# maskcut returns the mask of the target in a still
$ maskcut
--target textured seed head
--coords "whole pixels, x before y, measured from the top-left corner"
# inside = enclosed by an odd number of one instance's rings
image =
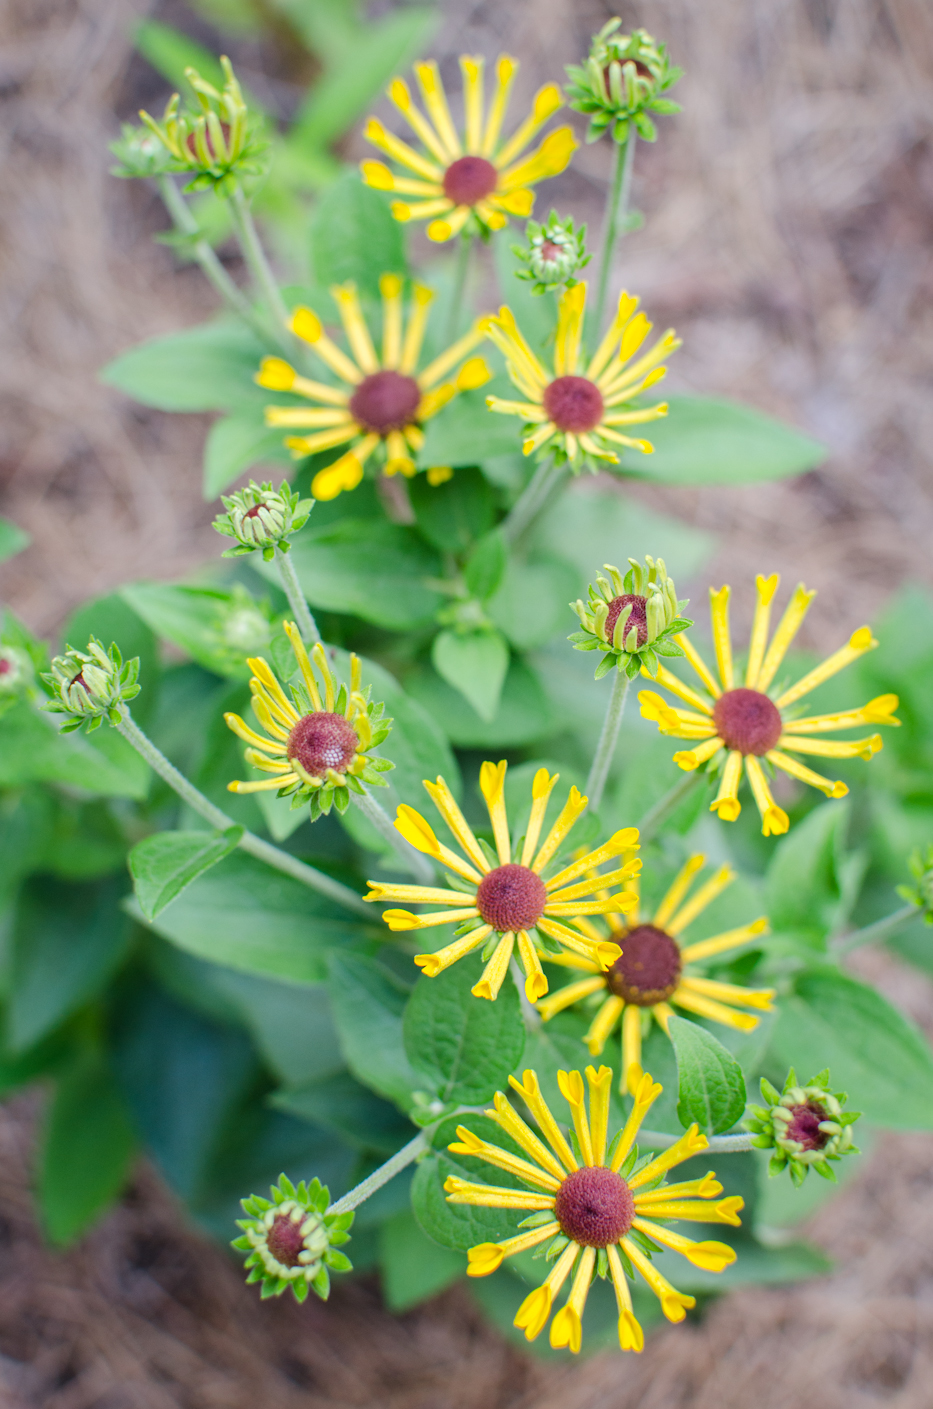
[[[471,206],[491,195],[495,191],[498,181],[498,174],[494,165],[484,158],[474,155],[468,155],[455,160],[445,173],[443,181],[444,194],[455,204]]]
[[[811,1100],[804,1104],[791,1107],[792,1120],[787,1125],[785,1133],[786,1138],[797,1142],[806,1150],[816,1150],[823,1149],[831,1138],[830,1134],[819,1129],[820,1123],[828,1119],[827,1112],[818,1102]]]
[[[350,766],[356,753],[359,742],[356,732],[342,715],[325,712],[315,712],[301,718],[292,729],[287,742],[287,756],[290,761],[298,764],[307,776],[324,778],[330,768],[341,774]]]
[[[299,1265],[299,1255],[303,1250],[304,1246],[300,1223],[284,1214],[279,1214],[275,1218],[267,1235],[267,1245],[274,1258],[284,1266],[294,1267]]]
[[[606,978],[609,989],[628,1003],[643,1007],[652,1006],[671,997],[679,983],[682,965],[680,950],[675,940],[663,930],[649,924],[638,926],[621,938],[622,954],[607,971]]]
[[[529,867],[511,863],[494,868],[483,879],[477,891],[476,903],[483,921],[501,933],[526,930],[537,922],[543,912],[547,897],[544,882]]]
[[[358,385],[349,402],[349,413],[365,431],[383,436],[394,430],[400,430],[413,421],[421,399],[421,393],[414,378],[389,369],[370,374]]]
[[[550,383],[544,392],[543,401],[544,409],[550,421],[561,431],[575,433],[585,433],[593,430],[599,423],[603,415],[604,405],[602,394],[596,384],[584,377],[574,376],[562,376]]]
[[[635,1215],[634,1198],[626,1182],[620,1175],[605,1167],[584,1166],[568,1175],[558,1191],[555,1201],[555,1215],[564,1234],[573,1241],[583,1246],[601,1248],[617,1242],[629,1232]]]
[[[745,755],[763,756],[777,745],[783,729],[780,713],[770,698],[761,692],[745,688],[738,688],[724,693],[715,703],[713,717],[717,730],[727,748],[738,751]]]
[[[645,597],[626,593],[613,599],[609,604],[605,627],[605,639],[611,643],[616,623],[625,606],[631,606],[625,629],[626,636],[633,627],[637,629],[637,645],[639,649],[646,644],[648,638],[647,617],[647,602]]]

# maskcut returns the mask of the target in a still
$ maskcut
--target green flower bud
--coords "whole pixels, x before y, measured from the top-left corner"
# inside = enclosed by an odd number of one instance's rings
[[[276,492],[271,482],[258,485],[252,480],[246,488],[229,496],[220,496],[226,512],[215,519],[213,527],[223,535],[237,539],[237,546],[226,551],[223,557],[234,557],[260,550],[267,561],[273,559],[277,547],[284,553],[290,548],[289,536],[304,526],[314,505],[314,499],[302,500],[284,480]]]
[[[615,18],[608,22],[592,40],[590,54],[582,66],[567,66],[569,82],[566,91],[571,108],[590,116],[587,142],[595,141],[609,128],[617,143],[626,142],[631,124],[644,140],[656,141],[657,131],[647,112],[666,114],[680,112],[680,104],[661,96],[678,81],[683,71],[669,63],[665,45],[657,43],[645,29],[636,29],[630,34],[618,34],[622,20]]]
[[[795,1072],[791,1067],[781,1094],[763,1077],[760,1084],[765,1107],[754,1106],[744,1126],[753,1133],[752,1145],[761,1148],[772,1148],[776,1151],[769,1162],[769,1176],[777,1176],[788,1166],[794,1185],[801,1185],[812,1167],[823,1177],[835,1182],[836,1177],[829,1162],[859,1152],[852,1142],[851,1127],[860,1116],[860,1112],[842,1111],[847,1099],[846,1093],[829,1091],[830,1074],[828,1068],[802,1085],[798,1084]]]
[[[117,159],[117,164],[111,168],[111,175],[124,178],[153,178],[175,169],[171,153],[160,136],[147,127],[137,127],[131,124],[123,124],[120,138],[110,144],[110,150]]]
[[[538,295],[573,286],[578,282],[575,276],[591,259],[585,248],[586,225],[575,230],[572,216],[563,220],[552,210],[544,226],[530,219],[525,226],[527,246],[512,245],[512,250],[529,268],[516,271],[518,278],[533,282],[532,293]]]
[[[0,642],[0,698],[17,697],[26,691],[33,682],[34,676],[33,662],[26,650]]]
[[[328,1298],[330,1287],[329,1272],[353,1270],[350,1260],[335,1248],[347,1241],[354,1216],[352,1212],[337,1214],[329,1213],[330,1201],[329,1192],[316,1177],[309,1185],[302,1181],[296,1187],[283,1173],[270,1190],[271,1199],[253,1195],[241,1201],[248,1218],[236,1222],[245,1232],[231,1243],[234,1248],[246,1252],[247,1282],[261,1282],[261,1298],[280,1295],[290,1287],[299,1302],[304,1302],[311,1288],[323,1301]]]
[[[665,561],[648,556],[643,564],[629,558],[630,568],[624,578],[618,568],[605,564],[609,578],[597,576],[595,585],[590,585],[588,602],[577,601],[570,606],[580,619],[583,630],[572,634],[569,639],[578,650],[600,650],[605,653],[594,674],[598,680],[615,666],[633,678],[642,669],[656,678],[659,667],[658,656],[682,656],[684,652],[674,638],[694,624],[682,615],[688,600],[678,601],[673,581],[667,574]]]
[[[69,732],[86,724],[88,732],[98,728],[106,717],[113,726],[120,722],[123,703],[132,699],[140,692],[138,683],[139,657],[123,662],[119,648],[113,643],[107,652],[98,640],[92,637],[85,653],[68,647],[64,654],[53,659],[50,672],[41,676],[54,697],[41,707],[46,710],[71,716],[62,726],[62,732]]]
[[[269,145],[262,134],[263,120],[250,114],[228,58],[222,56],[220,61],[226,81],[221,91],[205,80],[194,68],[187,68],[184,73],[194,93],[196,108],[181,111],[179,94],[173,94],[166,107],[162,121],[158,122],[144,111],[139,114],[146,126],[163,145],[171,158],[168,170],[195,173],[186,190],[215,189],[219,195],[230,195],[241,176],[262,174],[265,163],[258,159]]]
[[[923,912],[926,924],[933,924],[933,846],[928,846],[925,851],[915,850],[909,860],[909,867],[917,883],[915,887],[901,886],[897,888],[900,896]]]

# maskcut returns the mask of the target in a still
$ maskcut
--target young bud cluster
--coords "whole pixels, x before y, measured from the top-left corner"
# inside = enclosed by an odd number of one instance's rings
[[[830,1074],[828,1068],[803,1085],[798,1084],[795,1072],[791,1067],[781,1093],[766,1079],[761,1080],[761,1094],[767,1106],[752,1106],[752,1114],[745,1124],[753,1134],[752,1145],[761,1148],[772,1148],[776,1151],[769,1162],[769,1176],[777,1176],[788,1166],[794,1185],[801,1186],[811,1167],[823,1177],[834,1182],[836,1177],[829,1162],[860,1151],[853,1145],[851,1127],[861,1113],[841,1110],[847,1099],[846,1093],[829,1091]]]
[[[290,549],[289,536],[304,526],[314,505],[314,499],[301,500],[299,495],[291,491],[287,482],[283,481],[278,490],[274,490],[271,481],[260,485],[252,480],[246,488],[228,496],[220,496],[226,512],[214,520],[213,526],[218,533],[238,540],[236,546],[225,551],[223,557],[235,557],[261,550],[265,560],[272,560],[278,547],[283,553]]]
[[[574,287],[578,281],[575,276],[591,259],[585,247],[586,224],[575,229],[572,216],[562,220],[552,209],[546,224],[542,225],[532,220],[527,221],[525,232],[527,242],[525,246],[513,245],[512,250],[528,267],[517,272],[517,278],[533,282],[532,294],[538,295]]]
[[[190,67],[185,70],[185,76],[193,91],[197,108],[182,111],[180,94],[174,93],[168,103],[160,123],[144,111],[139,114],[146,126],[163,145],[172,159],[168,170],[191,172],[195,176],[185,190],[215,189],[219,195],[231,195],[241,176],[262,174],[263,164],[258,159],[269,145],[259,132],[260,121],[251,116],[228,57],[220,57],[225,80],[221,91]]]
[[[261,1282],[261,1297],[279,1296],[290,1287],[299,1303],[306,1299],[310,1288],[324,1301],[329,1296],[331,1271],[352,1271],[351,1261],[335,1248],[347,1241],[354,1216],[352,1212],[337,1214],[329,1213],[330,1202],[329,1191],[316,1177],[309,1185],[302,1181],[296,1186],[283,1173],[270,1190],[271,1199],[253,1195],[241,1201],[248,1218],[236,1221],[245,1233],[231,1243],[234,1248],[249,1253],[244,1264],[249,1270],[246,1282]]]
[[[113,725],[119,724],[122,714],[122,704],[134,698],[140,692],[137,680],[140,665],[138,656],[124,663],[118,647],[113,643],[107,652],[98,640],[92,636],[85,653],[68,647],[64,654],[53,659],[50,672],[41,676],[54,697],[42,707],[48,711],[71,716],[62,726],[62,732],[70,732],[86,724],[88,732],[100,727],[105,717]]]
[[[624,669],[631,680],[643,667],[652,677],[658,674],[658,656],[682,656],[684,652],[674,638],[694,623],[681,614],[688,604],[687,599],[678,601],[673,580],[668,576],[664,561],[646,556],[645,566],[630,558],[630,568],[624,578],[617,567],[604,565],[609,578],[597,577],[595,586],[590,585],[588,602],[578,600],[570,605],[579,617],[583,630],[572,634],[569,639],[577,650],[600,650],[606,653],[594,673],[598,680],[613,667]]]
[[[909,868],[916,881],[914,886],[898,886],[898,894],[921,911],[927,924],[933,924],[933,846],[928,846],[924,851],[916,849],[909,859]]]
[[[672,114],[680,111],[680,104],[661,96],[682,77],[683,70],[670,64],[664,44],[656,42],[643,28],[628,34],[617,33],[622,21],[615,17],[607,23],[592,40],[590,53],[584,65],[567,67],[569,81],[566,90],[571,108],[591,116],[586,141],[594,142],[609,128],[616,143],[626,142],[631,124],[644,140],[654,142],[657,136],[656,126],[647,113]]]

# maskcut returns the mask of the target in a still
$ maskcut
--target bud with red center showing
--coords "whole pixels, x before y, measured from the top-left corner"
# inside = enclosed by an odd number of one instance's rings
[[[350,1237],[347,1231],[353,1222],[353,1213],[330,1213],[329,1191],[316,1178],[307,1185],[303,1180],[296,1186],[283,1174],[270,1191],[270,1200],[253,1194],[241,1202],[248,1217],[237,1222],[245,1234],[233,1241],[232,1246],[246,1253],[247,1281],[262,1283],[262,1296],[279,1295],[290,1287],[298,1301],[304,1301],[310,1289],[326,1300],[329,1290],[329,1271],[351,1271],[349,1259],[335,1249]]]
[[[682,960],[679,947],[674,939],[662,929],[650,924],[644,924],[636,927],[620,938],[622,953],[606,972],[605,978],[609,990],[627,1003],[642,1007],[649,1007],[670,999],[679,985],[682,968]]]
[[[743,755],[763,756],[778,745],[783,728],[781,716],[773,701],[761,692],[743,687],[727,691],[716,700],[713,710],[713,721],[719,735],[727,749],[740,751]]]
[[[565,1236],[582,1247],[604,1248],[619,1241],[629,1233],[635,1216],[634,1197],[624,1177],[604,1166],[583,1166],[565,1177],[555,1199],[555,1215]]]
[[[540,877],[528,867],[513,862],[495,868],[484,877],[477,890],[476,904],[483,921],[499,933],[518,932],[532,928],[542,916],[547,900],[546,886]]]
[[[575,276],[591,261],[585,246],[586,225],[576,228],[572,216],[561,219],[553,209],[544,225],[529,219],[525,232],[527,244],[523,246],[513,245],[512,250],[527,267],[517,273],[518,277],[534,282],[533,293],[538,294],[574,287],[577,281]]]
[[[636,631],[637,648],[646,644],[648,639],[647,612],[647,598],[630,593],[626,593],[611,599],[604,629],[606,641],[612,642],[617,621],[626,607],[630,608],[625,625],[625,637],[632,628]]]
[[[847,1098],[845,1093],[828,1091],[830,1076],[828,1070],[820,1073],[804,1085],[798,1085],[795,1073],[791,1067],[782,1094],[765,1079],[761,1079],[761,1092],[767,1106],[752,1106],[746,1126],[752,1133],[752,1145],[773,1150],[768,1173],[774,1177],[788,1167],[794,1183],[799,1186],[807,1176],[811,1167],[828,1180],[836,1179],[830,1164],[846,1155],[859,1152],[852,1142],[852,1125],[858,1118],[859,1112],[842,1111]]]
[[[466,155],[454,161],[444,174],[443,183],[444,194],[458,206],[472,206],[492,195],[496,190],[498,179],[497,169],[489,160],[476,155]]]
[[[800,1145],[802,1150],[823,1150],[830,1139],[830,1133],[821,1129],[821,1123],[828,1121],[828,1114],[823,1106],[818,1102],[812,1100],[790,1108],[791,1120],[787,1123],[785,1132],[786,1138]]]
[[[252,480],[245,488],[221,499],[225,512],[214,520],[213,527],[223,535],[237,540],[237,546],[226,551],[224,557],[240,556],[260,549],[266,561],[271,561],[277,551],[288,552],[290,544],[290,535],[305,525],[313,505],[314,500],[302,500],[284,480],[277,491],[271,481],[260,484]],[[286,363],[279,364],[290,373]]]
[[[384,437],[393,431],[398,431],[413,423],[421,400],[421,392],[415,379],[390,369],[385,369],[365,377],[355,390],[349,402],[349,412],[364,431]]]
[[[359,738],[354,728],[343,715],[322,711],[303,716],[290,732],[286,747],[288,760],[310,785],[318,786],[332,773],[343,776],[354,760],[359,746]]]
[[[587,378],[573,375],[558,377],[548,385],[543,394],[543,406],[548,419],[561,431],[566,433],[581,434],[593,431],[600,423],[604,410],[603,397],[598,386]]]
[[[678,601],[673,580],[668,576],[664,561],[647,556],[643,564],[630,558],[630,570],[623,576],[618,568],[605,564],[606,578],[599,574],[594,585],[590,585],[588,602],[580,600],[571,604],[584,629],[570,636],[577,650],[600,650],[604,655],[595,672],[597,680],[614,667],[624,670],[631,680],[643,669],[655,677],[659,668],[658,656],[681,656],[685,653],[676,638],[694,623],[681,614],[688,604],[686,600]]]

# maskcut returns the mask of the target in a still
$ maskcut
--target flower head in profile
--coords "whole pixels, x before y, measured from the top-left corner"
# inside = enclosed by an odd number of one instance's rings
[[[764,765],[770,765],[836,799],[846,795],[848,787],[813,770],[791,755],[869,759],[883,747],[880,734],[839,742],[816,736],[868,725],[900,725],[893,713],[899,703],[896,694],[881,695],[860,708],[819,715],[800,716],[799,701],[877,644],[868,625],[855,631],[846,644],[792,685],[773,682],[815,594],[798,584],[769,644],[770,608],[780,577],[756,578],[758,596],[743,683],[735,666],[729,622],[729,586],[710,592],[713,639],[718,677],[714,675],[685,634],[677,639],[703,687],[699,693],[662,666],[656,681],[692,708],[676,708],[651,690],[639,694],[642,716],[659,724],[660,733],[690,741],[691,747],[674,755],[674,761],[687,772],[706,764],[722,770],[717,795],[710,808],[724,821],[734,821],[740,813],[739,789],[744,769],[761,815],[764,836],[786,833],[790,819],[773,799]]]
[[[266,418],[268,425],[306,430],[310,433],[286,438],[285,443],[298,458],[344,445],[351,447],[314,476],[312,492],[317,499],[329,500],[361,483],[367,460],[377,452],[384,463],[383,474],[412,476],[416,470],[415,457],[425,441],[423,425],[460,392],[484,385],[492,376],[482,358],[467,356],[484,338],[479,323],[421,370],[417,370],[433,292],[415,283],[406,321],[401,276],[389,273],[380,278],[383,310],[381,353],[377,351],[362,312],[355,285],[350,283],[332,288],[350,351],[349,356],[325,333],[320,318],[308,307],[298,307],[291,318],[292,329],[336,376],[343,386],[315,381],[298,374],[289,363],[278,357],[265,357],[255,381],[269,390],[290,392],[316,404],[267,407]],[[431,483],[441,483],[450,473],[443,466],[441,475],[427,471]]]
[[[574,1003],[600,1001],[584,1039],[592,1056],[598,1056],[618,1023],[621,1027],[622,1056],[620,1089],[633,1091],[641,1079],[642,1040],[653,1019],[666,1034],[675,1008],[747,1033],[761,1021],[754,1013],[772,1009],[773,989],[751,989],[706,978],[693,967],[700,961],[733,953],[770,928],[766,918],[681,946],[680,935],[736,878],[730,866],[722,866],[691,895],[692,882],[705,863],[705,855],[695,853],[685,864],[652,916],[640,914],[639,877],[633,876],[624,884],[637,901],[622,922],[607,914],[608,934],[585,918],[576,924],[594,939],[611,938],[621,946],[621,956],[605,971],[576,953],[549,959],[583,975],[538,1003],[538,1010],[545,1022]]]
[[[627,141],[631,124],[640,137],[650,142],[656,141],[657,131],[649,113],[672,114],[680,111],[680,104],[661,96],[679,80],[684,70],[669,64],[665,44],[656,42],[646,30],[639,28],[627,34],[620,34],[621,19],[613,18],[594,36],[589,56],[583,65],[566,67],[570,81],[566,90],[572,108],[591,117],[586,141],[594,142],[609,128],[616,143]]]
[[[153,135],[160,141],[172,159],[172,170],[191,172],[194,177],[185,190],[213,189],[222,195],[231,195],[241,176],[260,174],[265,167],[260,158],[269,145],[263,134],[263,120],[251,115],[228,58],[224,55],[220,60],[225,82],[220,91],[191,67],[185,68],[185,76],[193,90],[196,106],[192,111],[181,110],[179,93],[173,94],[159,123],[143,110],[140,116]]]
[[[481,1139],[465,1126],[457,1127],[458,1142],[449,1146],[450,1151],[476,1157],[514,1176],[528,1188],[498,1187],[449,1176],[444,1185],[449,1203],[520,1210],[528,1215],[518,1226],[530,1230],[499,1243],[484,1243],[469,1249],[468,1275],[476,1277],[494,1273],[506,1257],[537,1247],[554,1266],[542,1285],[526,1296],[513,1322],[531,1341],[544,1329],[563,1284],[574,1273],[569,1298],[552,1319],[550,1345],[580,1352],[584,1306],[595,1274],[611,1277],[617,1301],[619,1343],[623,1350],[642,1351],[645,1336],[634,1314],[629,1283],[638,1273],[658,1298],[667,1320],[677,1323],[696,1300],[676,1290],[652,1263],[653,1254],[670,1248],[704,1271],[721,1272],[735,1261],[734,1249],[718,1241],[695,1242],[670,1228],[671,1220],[739,1225],[743,1199],[736,1195],[708,1203],[723,1192],[712,1171],[700,1179],[666,1185],[666,1172],[705,1149],[708,1141],[695,1124],[663,1154],[639,1159],[636,1136],[651,1106],[663,1088],[643,1073],[634,1092],[634,1106],[624,1127],[607,1147],[611,1067],[585,1070],[589,1093],[588,1114],[583,1076],[577,1071],[558,1071],[559,1089],[570,1107],[573,1129],[569,1142],[542,1096],[536,1072],[526,1069],[521,1082],[510,1076],[510,1085],[525,1103],[541,1135],[526,1123],[502,1093],[495,1093],[494,1109],[486,1112],[529,1159]]]
[[[548,370],[529,345],[508,306],[483,322],[488,336],[505,355],[510,378],[526,399],[520,402],[489,396],[487,405],[496,412],[520,417],[525,424],[522,449],[526,456],[548,445],[558,460],[567,460],[576,471],[585,458],[618,463],[615,446],[632,447],[651,454],[651,442],[624,434],[621,428],[656,420],[668,414],[666,402],[650,407],[633,407],[629,403],[665,376],[667,368],[659,364],[681,344],[672,330],[667,332],[646,352],[636,357],[653,326],[642,313],[636,313],[638,299],[622,292],[615,318],[592,358],[584,360],[581,347],[587,287],[584,281],[566,290],[560,299],[552,371]]]
[[[100,727],[105,718],[116,727],[123,717],[124,704],[139,694],[138,676],[140,663],[138,656],[125,662],[116,644],[105,650],[101,642],[91,636],[85,652],[68,647],[63,655],[55,657],[51,662],[50,671],[41,677],[51,691],[52,697],[42,708],[50,712],[69,716],[61,727],[61,732],[71,732],[85,725],[88,733]]]
[[[292,647],[302,678],[287,694],[264,659],[250,657],[252,710],[268,738],[256,732],[234,713],[224,715],[228,727],[247,744],[245,761],[270,776],[260,781],[230,781],[228,790],[240,794],[268,791],[293,798],[293,807],[310,801],[312,821],[335,805],[342,814],[349,804],[349,791],[363,792],[363,784],[385,785],[380,775],[394,765],[369,753],[388,736],[392,721],[383,717],[383,705],[371,703],[361,688],[361,666],[358,657],[351,655],[351,686],[338,685],[321,642],[315,645],[309,657],[294,624],[286,621],[284,628]]]
[[[415,71],[426,113],[421,111],[404,80],[396,76],[386,91],[423,146],[421,153],[387,131],[376,118],[370,118],[364,130],[365,138],[411,174],[399,175],[382,162],[369,160],[360,165],[365,182],[372,187],[414,199],[393,201],[392,212],[397,220],[429,219],[428,238],[441,243],[464,230],[470,220],[481,233],[505,227],[509,214],[527,218],[534,204],[533,184],[563,172],[578,144],[569,125],[551,132],[531,154],[522,155],[537,133],[564,102],[557,84],[548,84],[537,93],[529,117],[505,140],[501,134],[518,62],[503,54],[496,63],[496,88],[487,112],[485,106],[483,57],[460,57],[464,83],[464,130],[461,138],[452,119],[436,62],[416,64]]]
[[[304,1302],[310,1289],[326,1301],[330,1288],[329,1271],[351,1271],[353,1266],[346,1255],[335,1249],[348,1240],[355,1213],[329,1213],[330,1192],[316,1177],[308,1185],[303,1180],[296,1186],[283,1174],[270,1189],[270,1200],[254,1194],[240,1202],[248,1217],[236,1222],[245,1232],[231,1243],[234,1248],[248,1253],[245,1264],[249,1271],[246,1282],[261,1282],[261,1298],[280,1295],[290,1287],[298,1302]]]
[[[382,917],[392,931],[409,931],[456,923],[460,931],[458,939],[436,952],[417,955],[414,962],[431,978],[481,947],[487,964],[472,994],[493,1001],[498,995],[516,945],[525,976],[525,993],[532,1002],[548,992],[540,958],[570,950],[591,960],[599,971],[613,962],[620,952],[617,944],[602,937],[591,938],[570,927],[583,916],[628,910],[638,899],[611,889],[640,870],[637,828],[622,829],[600,848],[554,872],[552,865],[567,835],[586,808],[588,800],[575,787],[543,842],[539,844],[549,798],[559,776],[540,768],[533,779],[531,808],[520,851],[514,854],[504,799],[506,762],[482,764],[479,783],[488,809],[496,850],[477,840],[443,779],[423,784],[462,850],[462,857],[441,843],[425,819],[410,806],[400,805],[395,825],[407,842],[447,866],[450,889],[369,882],[368,901],[403,901],[441,906],[438,910],[418,915],[406,910],[385,910]],[[625,864],[600,875],[597,867],[627,852]],[[604,892],[601,899],[592,898],[596,890]]]
[[[596,586],[590,585],[588,603],[579,600],[571,605],[584,629],[568,638],[578,650],[602,650],[605,654],[596,669],[595,678],[599,679],[615,666],[631,679],[643,669],[654,677],[658,668],[657,656],[681,657],[685,653],[674,638],[694,623],[681,615],[689,600],[678,601],[673,580],[668,576],[664,560],[646,556],[644,565],[630,558],[630,568],[624,578],[616,567],[603,565],[610,578],[597,577]]]
[[[826,1069],[802,1085],[798,1083],[795,1071],[791,1067],[781,1093],[764,1077],[760,1084],[765,1107],[754,1106],[745,1126],[753,1133],[752,1144],[757,1147],[775,1149],[769,1164],[769,1177],[779,1175],[788,1165],[794,1185],[801,1186],[811,1168],[825,1178],[835,1183],[836,1177],[829,1161],[837,1162],[845,1155],[860,1153],[852,1141],[852,1126],[860,1117],[860,1112],[842,1111],[847,1099],[846,1093],[829,1091],[830,1071]]]

